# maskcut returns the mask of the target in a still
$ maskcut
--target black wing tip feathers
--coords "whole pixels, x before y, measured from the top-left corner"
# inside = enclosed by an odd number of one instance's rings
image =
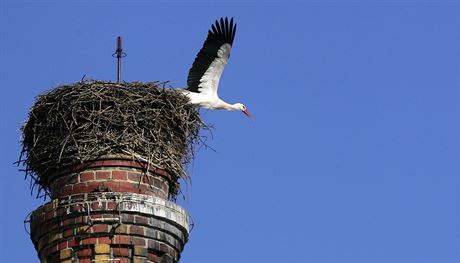
[[[194,92],[200,93],[198,86],[203,75],[217,55],[218,50],[223,45],[227,43],[232,45],[235,37],[236,29],[236,23],[233,22],[233,16],[229,19],[226,17],[221,17],[214,22],[208,31],[208,35],[206,39],[202,48],[197,55],[188,76],[187,81],[187,90]]]
[[[226,17],[222,17],[219,19],[215,20],[215,23],[211,25],[212,29],[210,31],[213,35],[217,37],[221,37],[225,39],[225,42],[228,42],[231,46],[233,43],[233,41],[235,37],[236,29],[236,23],[233,22],[233,17],[230,18],[230,20]]]

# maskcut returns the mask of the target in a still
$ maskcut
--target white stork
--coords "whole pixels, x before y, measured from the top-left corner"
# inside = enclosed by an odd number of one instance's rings
[[[190,99],[191,103],[199,107],[211,109],[240,110],[252,120],[254,119],[249,113],[245,105],[241,103],[230,104],[222,100],[218,96],[218,87],[221,75],[229,58],[232,45],[236,31],[236,24],[233,24],[233,17],[229,22],[227,18],[221,18],[220,23],[216,20],[215,25],[212,25],[212,31],[208,30],[208,35],[201,49],[198,53],[189,72],[186,89],[181,91]]]

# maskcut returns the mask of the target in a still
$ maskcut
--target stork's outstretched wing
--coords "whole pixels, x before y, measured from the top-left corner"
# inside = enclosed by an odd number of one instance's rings
[[[232,45],[236,31],[236,24],[233,24],[233,18],[231,18],[229,22],[227,18],[221,18],[220,22],[216,20],[215,25],[212,25],[212,30],[208,30],[208,35],[201,49],[197,55],[188,75],[187,84],[188,85],[187,90],[194,92],[205,94],[209,96],[217,96],[217,91],[220,78],[224,68],[229,58]]]

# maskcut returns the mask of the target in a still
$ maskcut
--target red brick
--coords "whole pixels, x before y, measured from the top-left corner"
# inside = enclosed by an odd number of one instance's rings
[[[91,208],[92,212],[94,210],[101,210],[102,208],[102,206],[100,202],[95,202],[91,204]]]
[[[125,236],[118,235],[114,236],[113,240],[113,244],[131,244],[131,241],[129,236]]]
[[[90,257],[92,254],[92,250],[90,249],[81,249],[76,252],[78,256],[79,257]]]
[[[90,237],[92,238],[86,238],[81,241],[81,244],[85,245],[90,244],[96,244],[98,240],[98,238],[94,237]]]
[[[119,185],[120,189],[127,189],[129,193],[131,190],[132,189],[136,189],[138,184],[139,183],[123,182],[119,182]]]
[[[122,256],[126,257],[129,256],[129,250],[128,248],[118,247],[113,247],[112,249],[114,257],[115,256],[119,256],[124,257]]]
[[[94,187],[87,186],[87,184],[85,183],[78,183],[73,185],[72,193],[86,193],[90,192],[94,190]]]
[[[99,237],[98,240],[98,244],[110,244],[112,243],[112,239],[109,237]]]
[[[84,172],[79,175],[80,179],[80,183],[81,182],[91,181],[94,180],[94,172],[90,171],[92,172]]]
[[[97,224],[92,226],[92,233],[105,233],[109,232],[109,228],[108,225],[104,224]]]
[[[110,176],[111,172],[109,171],[97,171],[96,174],[96,180],[105,180],[110,179]]]
[[[112,171],[112,179],[117,180],[127,180],[127,175],[128,175],[127,171]]]
[[[116,210],[117,208],[117,203],[115,202],[107,202],[107,210]]]
[[[73,193],[73,186],[71,185],[65,185],[67,186],[63,186],[60,190],[58,196],[65,196],[72,195]]]
[[[100,190],[98,189],[102,189],[106,188],[105,183],[105,182],[92,181],[88,181],[87,183],[86,181],[86,187],[93,189],[89,192]]]
[[[80,241],[75,238],[71,238],[73,239],[69,239],[68,242],[68,247],[74,247],[80,244]]]
[[[90,259],[79,259],[79,263],[92,263],[92,260]]]

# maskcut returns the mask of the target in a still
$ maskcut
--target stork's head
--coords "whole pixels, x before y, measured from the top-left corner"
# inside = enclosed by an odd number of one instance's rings
[[[245,105],[241,103],[236,103],[235,106],[236,106],[238,110],[240,110],[252,121],[254,120],[252,116],[248,111]]]

